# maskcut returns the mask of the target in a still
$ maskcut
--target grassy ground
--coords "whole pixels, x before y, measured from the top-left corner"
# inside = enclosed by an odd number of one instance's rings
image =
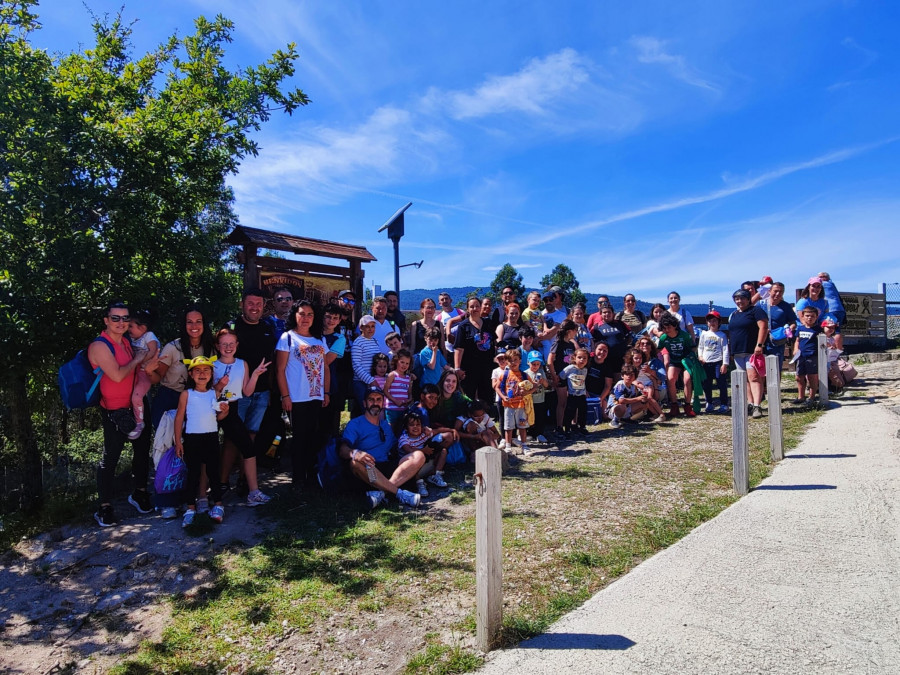
[[[367,515],[351,502],[312,494],[306,499],[282,497],[267,509],[280,526],[258,546],[248,548],[239,541],[211,560],[197,562],[211,570],[213,582],[172,600],[172,621],[158,642],[144,644],[116,673],[192,672],[357,672],[460,673],[475,669],[482,659],[474,647],[474,497],[464,469],[447,474],[456,490],[419,511],[402,511],[396,505]],[[588,441],[536,456],[503,479],[504,606],[503,643],[509,645],[544,631],[552,622],[646,558],[673,543],[732,503],[730,417],[703,416],[661,425],[641,425],[616,432],[605,426],[594,428]],[[767,419],[750,421],[751,485],[755,485],[771,471]],[[785,448],[794,447],[804,427],[822,413],[785,407]]]

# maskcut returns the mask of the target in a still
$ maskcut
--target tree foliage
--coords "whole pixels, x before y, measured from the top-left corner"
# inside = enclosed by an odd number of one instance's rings
[[[212,317],[234,309],[240,281],[221,239],[236,223],[225,178],[236,171],[242,159],[259,151],[251,136],[276,109],[289,113],[309,102],[301,90],[281,91],[282,82],[294,74],[295,45],[278,51],[264,64],[232,73],[223,66],[224,47],[231,39],[232,23],[223,17],[195,20],[195,33],[182,38],[172,37],[138,59],[131,58],[130,29],[118,17],[95,19],[93,47],[55,58],[29,44],[30,35],[39,28],[33,0],[0,0],[0,241],[0,342],[0,392],[10,406],[14,440],[23,459],[33,459],[36,449],[30,427],[30,407],[35,385],[51,381],[56,368],[98,331],[100,310],[113,297],[156,310],[161,315],[176,314],[186,300],[205,302]]]
[[[570,307],[579,302],[586,302],[585,296],[579,287],[579,283],[576,278],[573,271],[566,264],[557,264],[549,274],[542,277],[540,282],[542,289],[546,290],[553,286],[559,286],[565,293],[565,304]]]
[[[501,300],[501,292],[506,287],[512,287],[516,292],[516,296],[520,301],[524,300],[526,291],[522,275],[509,263],[505,263],[497,273],[490,285],[490,290],[488,294],[496,303]]]

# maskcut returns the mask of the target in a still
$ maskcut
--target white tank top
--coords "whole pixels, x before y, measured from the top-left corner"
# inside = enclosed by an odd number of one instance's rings
[[[185,429],[186,433],[195,434],[217,432],[218,428],[217,423],[215,406],[216,402],[214,390],[199,392],[189,388],[186,410],[186,424]]]
[[[222,393],[222,394],[229,403],[243,397],[242,390],[246,365],[245,361],[237,358],[233,364],[225,364],[218,360],[213,363],[214,373],[214,382],[218,382],[223,377],[227,374],[229,377],[229,381]]]

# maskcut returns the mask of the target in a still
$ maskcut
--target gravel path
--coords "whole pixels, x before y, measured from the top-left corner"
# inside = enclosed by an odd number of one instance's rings
[[[840,398],[775,469],[772,476],[743,499],[675,545],[653,557],[552,626],[546,634],[520,644],[517,648],[493,654],[480,672],[488,675],[562,672],[591,673],[900,673],[900,470],[900,360],[859,366],[860,376],[868,384],[862,395]]]

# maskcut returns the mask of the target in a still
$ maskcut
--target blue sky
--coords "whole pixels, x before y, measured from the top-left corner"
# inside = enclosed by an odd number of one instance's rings
[[[375,230],[409,200],[400,263],[425,260],[423,267],[401,269],[401,287],[487,286],[502,263],[513,263],[531,288],[558,263],[570,265],[585,290],[663,301],[668,290],[677,288],[686,302],[727,301],[739,282],[768,274],[793,286],[826,269],[843,291],[875,292],[877,283],[900,281],[900,40],[900,5],[893,2],[810,1],[608,2],[434,2],[422,0],[331,2],[204,0],[126,1],[123,17],[134,20],[135,50],[146,51],[174,30],[187,34],[194,16],[222,13],[236,23],[228,61],[241,67],[258,63],[289,41],[296,42],[301,55],[295,80],[313,102],[290,117],[274,117],[257,137],[262,151],[231,178],[238,215],[245,225],[364,245],[380,260],[364,267],[367,281],[392,286],[392,243]],[[90,19],[81,2],[55,0],[38,6],[44,28],[33,38],[40,46],[66,51],[90,42]],[[97,14],[117,11],[123,1],[86,0]]]

